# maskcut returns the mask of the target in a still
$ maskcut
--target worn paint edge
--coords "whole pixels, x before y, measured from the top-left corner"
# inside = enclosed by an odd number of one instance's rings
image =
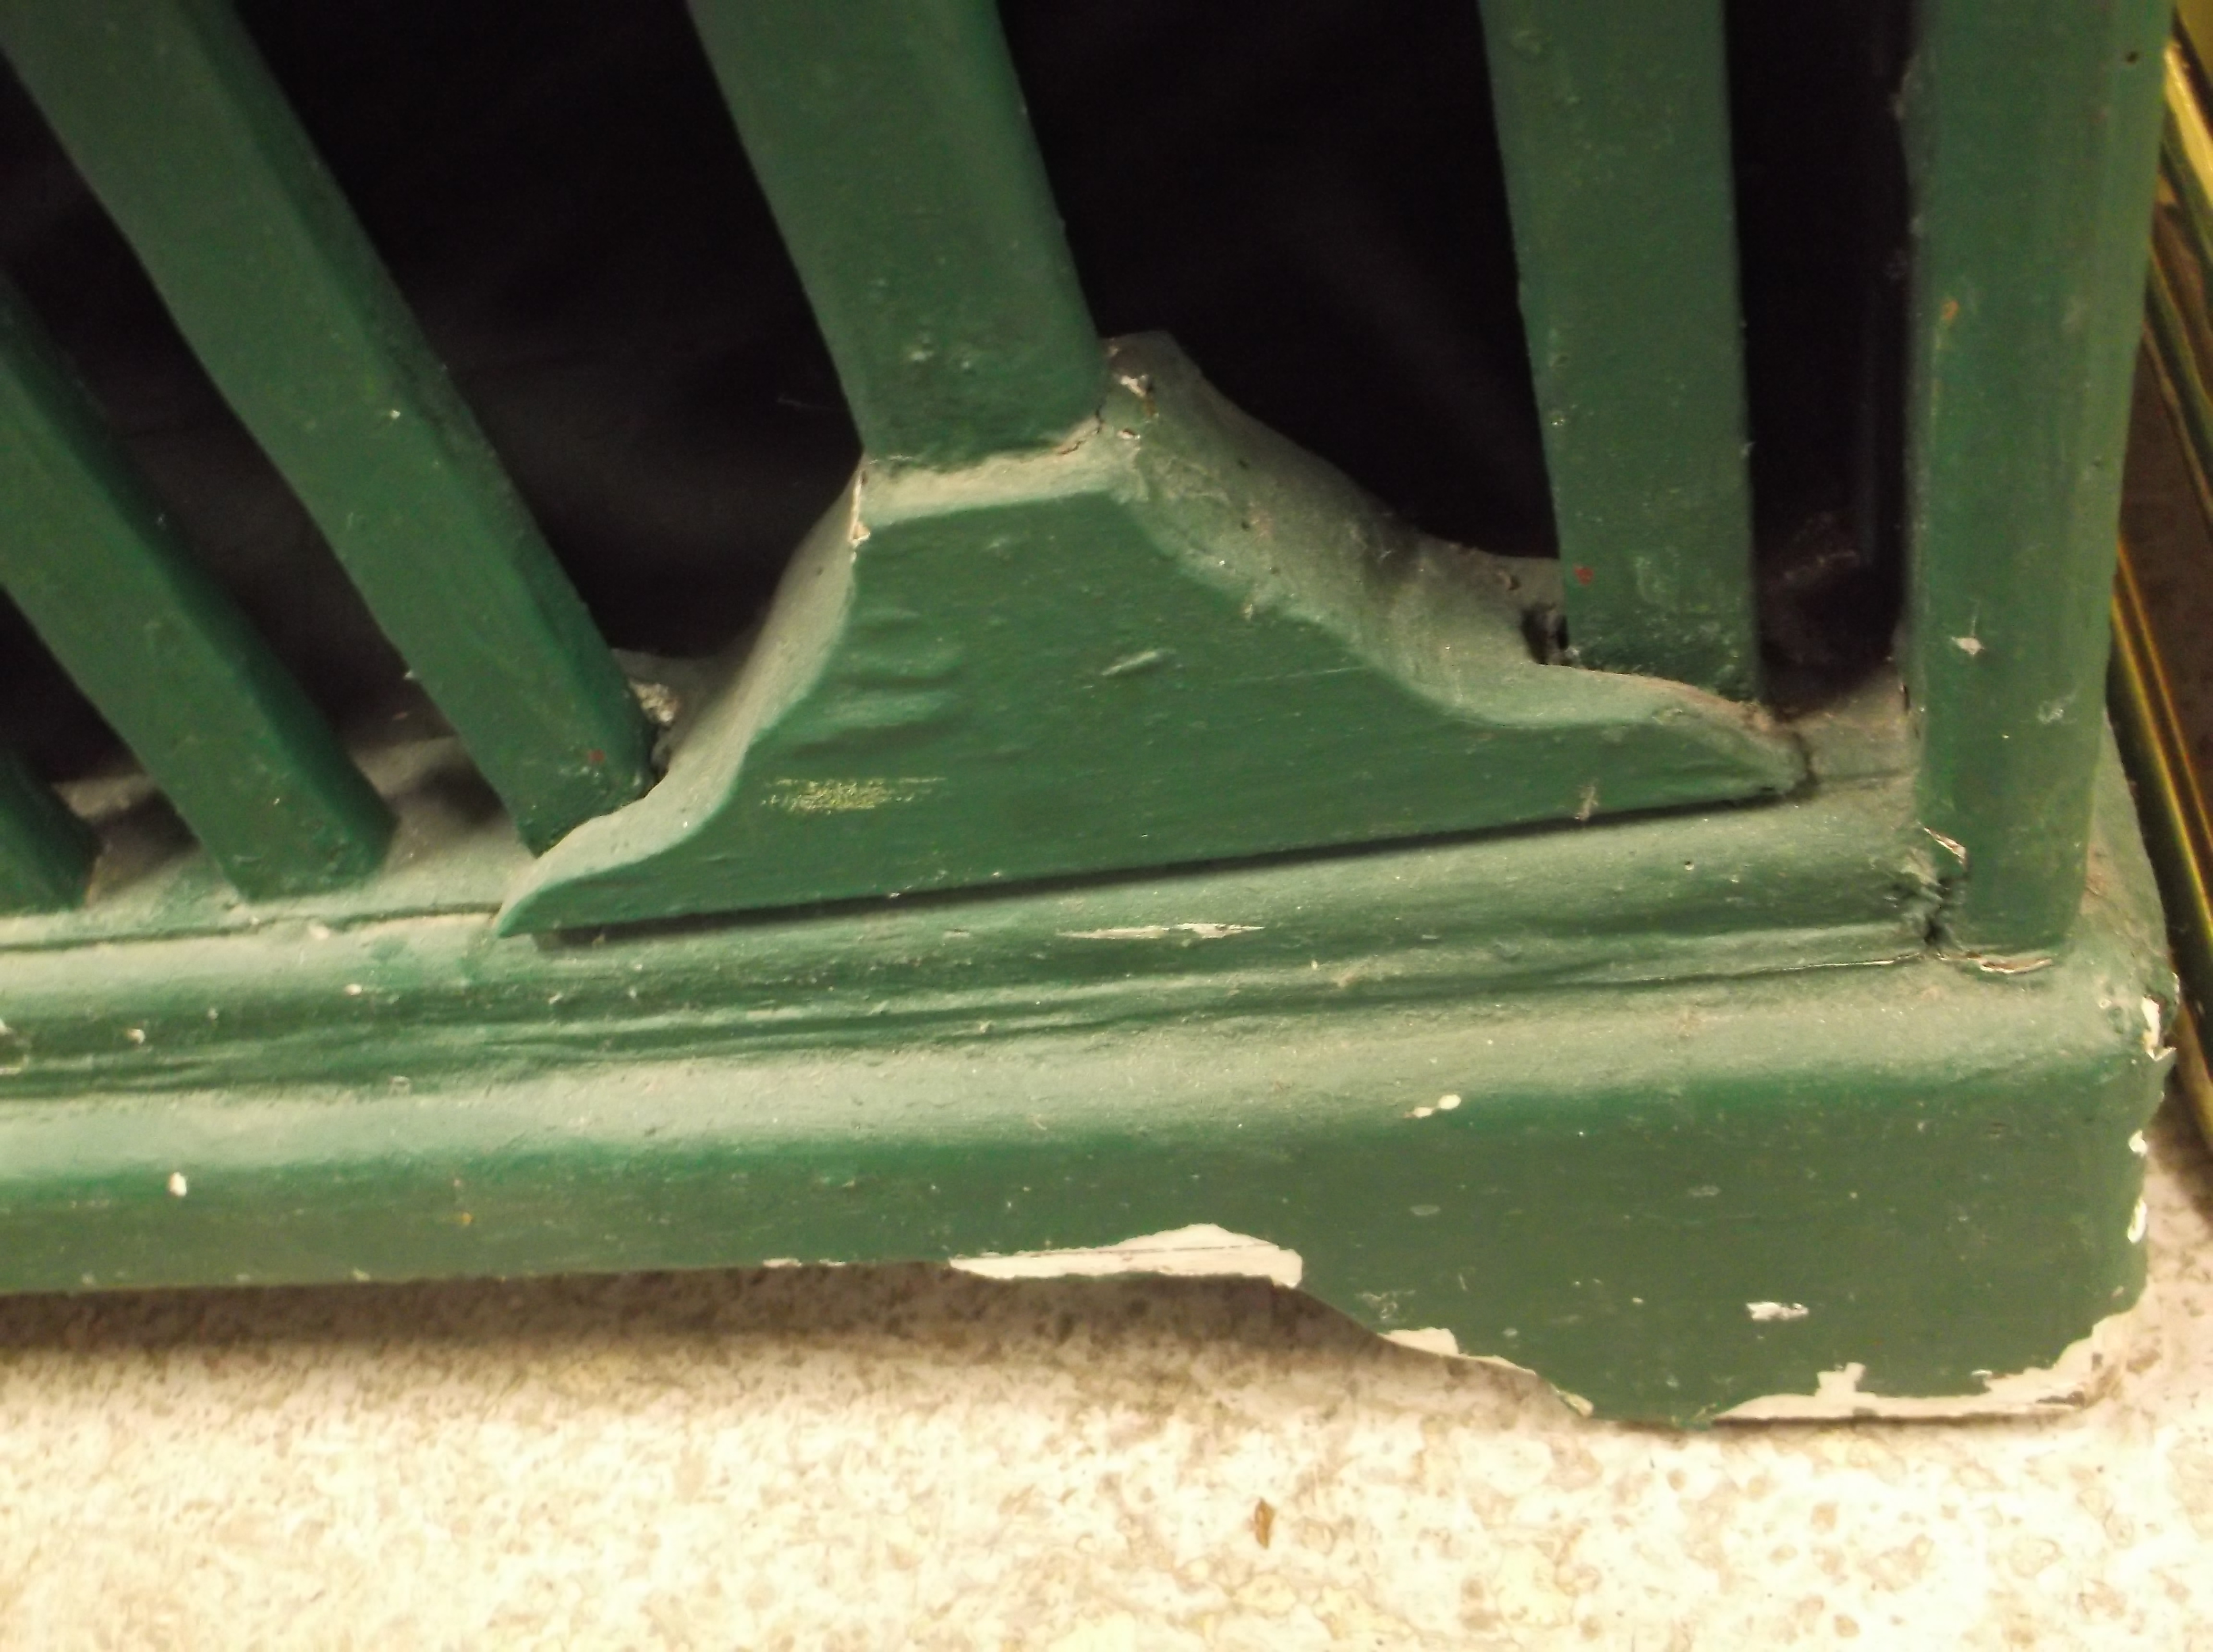
[[[1301,1254],[1254,1237],[1234,1233],[1213,1224],[1194,1224],[1098,1247],[1061,1249],[954,1258],[948,1264],[952,1269],[985,1277],[1003,1280],[1074,1277],[1097,1277],[1143,1274],[1186,1277],[1263,1277],[1287,1289],[1297,1289],[1304,1275]]]
[[[1819,1375],[1814,1394],[1771,1394],[1741,1403],[1714,1418],[1724,1423],[1877,1420],[1949,1421],[2058,1415],[2081,1409],[2101,1398],[2118,1375],[2141,1324],[2141,1298],[2137,1305],[2100,1320],[2086,1336],[2068,1346],[2051,1365],[2004,1375],[1980,1373],[1985,1390],[1980,1394],[1912,1396],[1863,1393],[1858,1388],[1868,1368],[1858,1361]],[[1541,1373],[1496,1356],[1463,1355],[1449,1328],[1428,1327],[1382,1332],[1383,1339],[1410,1350],[1501,1369],[1543,1381],[1567,1405],[1586,1417],[1594,1414],[1591,1402],[1547,1381]]]
[[[2099,1320],[2088,1333],[2064,1350],[2051,1365],[2002,1375],[1982,1372],[1984,1392],[1974,1394],[1906,1396],[1862,1393],[1858,1387],[1868,1369],[1859,1361],[1820,1374],[1813,1394],[1771,1394],[1746,1401],[1718,1415],[1719,1423],[1871,1420],[1942,1421],[2058,1415],[2080,1409],[2101,1398],[2124,1365],[2124,1356],[2143,1324],[2138,1304]]]
[[[1381,1332],[1382,1339],[1415,1351],[1447,1357],[1506,1372],[1542,1383],[1571,1409],[1588,1419],[1595,1413],[1594,1402],[1550,1381],[1535,1369],[1496,1356],[1460,1354],[1455,1332],[1446,1327],[1424,1327]]]

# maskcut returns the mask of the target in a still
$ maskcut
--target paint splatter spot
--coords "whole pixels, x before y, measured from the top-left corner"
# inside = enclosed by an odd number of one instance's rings
[[[1801,1320],[1809,1316],[1811,1311],[1804,1304],[1774,1301],[1753,1301],[1746,1304],[1748,1315],[1755,1322],[1781,1322]]]

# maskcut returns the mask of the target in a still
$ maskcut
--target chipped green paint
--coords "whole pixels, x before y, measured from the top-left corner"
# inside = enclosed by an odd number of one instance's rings
[[[1490,73],[1509,194],[1531,363],[1538,393],[1563,564],[1568,640],[1584,665],[1676,679],[1737,698],[1755,698],[1760,682],[1722,0],[1617,0],[1601,6],[1551,0],[1483,0]]]
[[[293,894],[361,879],[377,867],[392,829],[392,817],[303,693],[217,584],[197,564],[82,391],[4,282],[0,285],[0,582],[57,657],[131,748],[237,890],[253,899]]]
[[[1061,449],[948,472],[868,466],[795,559],[764,632],[672,754],[668,778],[642,802],[582,828],[540,864],[503,919],[508,930],[570,928],[1383,840],[1779,794],[1804,777],[1797,747],[1755,714],[1676,684],[1548,666],[1533,657],[1527,634],[1558,595],[1548,564],[1514,563],[1420,539],[1330,471],[1228,407],[1163,340],[1118,344],[1115,387],[1099,420]]]
[[[0,748],[0,917],[70,908],[82,899],[97,847],[96,838],[27,768],[15,753]]]
[[[0,46],[138,258],[217,387],[298,495],[387,631],[511,810],[526,840],[542,849],[580,821],[631,800],[650,783],[649,727],[591,621],[225,0],[0,0]]]
[[[1683,844],[1739,849],[1682,911],[1770,901],[1741,850],[1818,801],[1251,871],[568,946],[497,938],[482,917],[117,948],[93,1015],[80,949],[13,958],[0,1106],[0,1288],[24,1289],[722,1265],[783,1257],[853,1263],[1093,1247],[1204,1222],[1296,1252],[1305,1289],[1369,1326],[1526,1365],[1611,1416],[1693,1423],[1858,1363],[1862,1394],[1977,1395],[1986,1375],[2045,1367],[2142,1288],[2137,1131],[2157,1101],[2167,1062],[2155,1033],[2171,991],[2125,796],[2108,771],[2102,873],[2062,960],[2028,977],[1984,973],[1929,956],[1911,907],[1893,905],[1890,948],[1854,943],[1867,968],[1808,968],[1818,951],[1779,952],[1751,973],[1716,974],[1721,951],[1677,954],[1654,909],[1571,897],[1564,919],[1545,908],[1550,876],[1582,858],[1601,883],[1652,893]],[[1643,967],[1648,978],[1483,974],[1516,933],[1584,936],[1586,966]],[[1905,788],[1874,781],[1834,867],[1870,903],[1894,876],[1867,863],[1869,818],[1897,822]],[[982,955],[1018,971],[1022,926],[1070,931],[1025,988],[991,988]],[[1519,918],[1484,917],[1483,855]],[[1431,896],[1454,892],[1461,915],[1432,916]]]
[[[2047,953],[2067,931],[2081,889],[2102,708],[2123,449],[2143,296],[2169,7],[2166,0],[2045,0],[1996,6],[1984,0],[1933,0],[1925,6],[1906,105],[1916,194],[1912,387],[1909,403],[1910,681],[1925,731],[1923,816],[1948,863],[1947,937],[1960,949],[1997,955]]]
[[[1860,1395],[1981,1395],[1987,1376],[2051,1366],[2142,1288],[2140,1126],[2159,1097],[2173,986],[2119,770],[2075,728],[2035,759],[2062,802],[2080,794],[2094,876],[1951,878],[1919,810],[1930,797],[2002,833],[2003,791],[1972,795],[2009,728],[1918,655],[1931,768],[1890,684],[1787,728],[1684,683],[1546,664],[1533,649],[1569,594],[1545,570],[1427,541],[1215,397],[1165,343],[1092,338],[987,4],[698,1],[694,10],[847,381],[870,458],[798,559],[761,638],[677,732],[670,777],[645,801],[583,826],[534,868],[503,825],[440,817],[435,785],[406,791],[398,849],[375,884],[242,908],[193,859],[151,870],[85,911],[0,918],[0,1290],[1014,1255],[1097,1248],[1203,1224],[1296,1253],[1303,1287],[1377,1330],[1530,1367],[1609,1415],[1692,1423],[1856,1369]],[[1985,561],[2054,589],[2008,599],[2073,655],[2059,596],[2091,564],[1987,552],[1930,489],[1983,487],[1972,443],[2015,485],[2015,430],[2090,430],[2108,385],[2091,345],[2025,369],[1972,428],[1947,424],[1923,375],[1922,507],[1923,619]],[[2103,336],[2123,241],[2122,132],[2088,162],[2055,143],[2055,217],[2021,229],[2054,283],[2088,280],[2082,337]],[[1716,140],[1710,13],[1642,63],[1599,54],[1622,96],[1684,94],[1688,141]],[[1725,158],[1656,185],[1694,219],[1676,253],[1705,305],[1726,263]],[[2061,947],[2033,973],[1974,967],[1939,948],[2032,911]],[[146,0],[149,17],[188,54],[233,26],[205,0]],[[0,2],[10,51],[117,10]],[[2045,119],[2106,82],[2019,42]],[[1932,235],[1936,269],[1975,267],[2013,230],[1994,219]],[[1931,84],[1952,85],[1978,24],[1938,0]],[[1924,102],[1919,119],[1934,201],[1973,173]],[[1736,370],[1710,338],[1697,366],[1725,414]],[[2029,8],[2087,52],[2108,23]],[[1704,580],[1737,555],[1718,530],[1686,552]],[[1968,160],[1988,161],[1992,107],[1967,99]],[[1741,690],[1726,649],[1673,668]],[[1998,306],[2017,345],[2050,310]],[[1526,175],[1515,184],[1527,268],[1535,248]],[[2099,478],[2063,500],[2087,536]]]

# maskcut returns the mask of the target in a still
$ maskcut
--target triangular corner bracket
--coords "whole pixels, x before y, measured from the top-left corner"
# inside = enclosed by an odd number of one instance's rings
[[[793,559],[761,633],[678,741],[666,779],[642,801],[579,827],[538,863],[500,916],[503,932],[570,929],[1193,863],[1743,799],[1790,790],[1805,774],[1798,747],[1758,712],[1678,684],[1541,662],[1527,641],[1531,619],[1558,602],[1556,570],[1424,539],[1331,469],[1227,405],[1166,338],[1147,336],[1113,345],[1113,385],[1098,416],[1058,448],[943,472],[864,466]]]

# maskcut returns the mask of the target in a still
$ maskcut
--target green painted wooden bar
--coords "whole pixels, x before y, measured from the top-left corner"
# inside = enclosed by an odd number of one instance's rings
[[[857,0],[838,5],[697,0],[691,11],[807,286],[867,450],[877,460],[947,468],[1060,442],[1098,413],[1106,387],[1106,360],[1069,254],[992,7],[959,0]]]
[[[96,194],[132,244],[175,320],[218,387],[292,486],[430,696],[462,736],[528,843],[542,849],[582,820],[634,798],[649,782],[648,725],[593,625],[225,0],[0,0],[0,46]]]
[[[1753,583],[1751,510],[1722,0],[1482,0],[1492,91],[1509,191],[1531,364],[1535,376],[1560,546],[1568,637],[1576,659],[1590,667],[1674,678],[1741,698],[1756,698],[1761,673]]]
[[[97,838],[28,770],[16,753],[0,748],[0,917],[72,907],[82,899],[97,850]]]
[[[1594,533],[1594,600],[1662,543],[1685,558],[1690,683],[1546,661],[1532,642],[1564,603],[1590,663],[1614,622],[1545,570],[1426,540],[1220,399],[1165,339],[1096,342],[985,0],[693,0],[701,34],[845,381],[869,454],[794,562],[761,634],[700,690],[658,788],[533,859],[507,835],[400,800],[409,863],[363,888],[249,911],[174,868],[71,913],[0,917],[0,1287],[37,1289],[924,1258],[993,1274],[1250,1271],[1303,1288],[1408,1345],[1534,1368],[1587,1410],[1659,1420],[2038,1411],[2081,1402],[2114,1369],[2113,1338],[2144,1282],[2141,1131],[2160,1096],[2174,991],[2128,794],[2080,674],[2094,662],[2158,98],[2155,6],[1933,0],[1911,101],[1919,168],[1911,715],[1893,675],[1787,723],[1709,691],[1748,692],[1738,375],[1715,11],[1663,39],[1649,4],[1498,5],[1490,17],[1532,329],[1565,329],[1543,394],[1593,429],[1631,406],[1670,440],[1625,442],[1619,473],[1578,439],[1549,449],[1565,531]],[[1671,162],[1609,223],[1643,132]]]
[[[1911,608],[1907,670],[1925,739],[1923,775],[1924,822],[1946,858],[1953,893],[1942,924],[1952,945],[1990,954],[2046,954],[2064,940],[2080,900],[2096,749],[2101,735],[2121,467],[2143,295],[2160,125],[2168,0],[2119,0],[2106,6],[1990,5],[1974,0],[1934,0],[1926,8],[1907,100],[1917,201],[1910,454]]]
[[[390,834],[392,817],[312,705],[222,590],[197,564],[15,294],[0,285],[0,581],[51,649],[128,745],[230,881],[249,898],[290,896],[354,881],[375,869]]]

